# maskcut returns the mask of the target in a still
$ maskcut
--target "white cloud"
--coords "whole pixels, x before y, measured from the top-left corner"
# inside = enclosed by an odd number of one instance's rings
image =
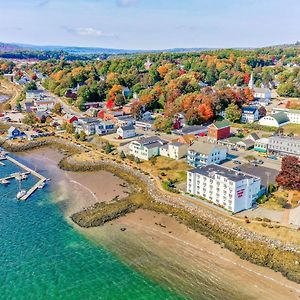
[[[140,1],[138,0],[116,0],[117,5],[121,7],[129,7],[134,5],[138,3]]]
[[[69,31],[75,34],[82,36],[100,37],[115,37],[115,35],[114,34],[106,33],[101,30],[100,30],[93,28],[89,27],[85,28],[81,27],[79,28],[69,29]]]

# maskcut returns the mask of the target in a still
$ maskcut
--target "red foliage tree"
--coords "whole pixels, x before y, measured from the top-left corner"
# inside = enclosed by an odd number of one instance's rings
[[[214,114],[212,108],[208,105],[204,103],[202,103],[202,105],[201,103],[199,107],[199,111],[201,114],[203,119],[206,121],[213,118],[214,116]]]
[[[300,162],[298,158],[293,156],[287,156],[282,159],[281,171],[276,178],[277,185],[287,188],[291,189],[300,190]]]
[[[247,84],[249,83],[250,79],[250,75],[247,73],[245,73],[244,76],[244,84],[248,85]]]
[[[108,109],[110,110],[113,109],[115,105],[114,100],[110,98],[106,103],[107,110]]]

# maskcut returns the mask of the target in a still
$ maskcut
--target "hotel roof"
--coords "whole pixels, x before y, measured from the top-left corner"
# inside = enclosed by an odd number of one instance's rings
[[[249,174],[234,170],[229,168],[214,164],[213,164],[199,168],[194,169],[188,172],[200,174],[210,178],[215,179],[215,176],[218,175],[226,178],[231,181],[238,182],[242,180],[255,178],[253,179],[260,179],[257,177],[253,176]]]

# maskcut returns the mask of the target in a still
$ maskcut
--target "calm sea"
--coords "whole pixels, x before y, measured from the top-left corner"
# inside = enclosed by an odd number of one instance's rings
[[[8,187],[0,186],[0,299],[133,299],[185,299],[154,282],[128,267],[107,251],[93,244],[75,231],[71,226],[67,224],[61,212],[56,205],[51,202],[51,193],[49,187],[38,191],[26,202],[18,202],[15,197],[18,189],[18,183],[13,179]],[[4,166],[0,166],[0,174],[1,178],[13,172],[20,171],[17,167],[6,161]],[[35,178],[31,177],[23,183],[22,188],[28,189],[35,182]]]

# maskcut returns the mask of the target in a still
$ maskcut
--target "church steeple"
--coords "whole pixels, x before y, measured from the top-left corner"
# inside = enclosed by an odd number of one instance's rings
[[[251,89],[255,88],[254,87],[253,73],[252,71],[248,85],[249,88]]]

